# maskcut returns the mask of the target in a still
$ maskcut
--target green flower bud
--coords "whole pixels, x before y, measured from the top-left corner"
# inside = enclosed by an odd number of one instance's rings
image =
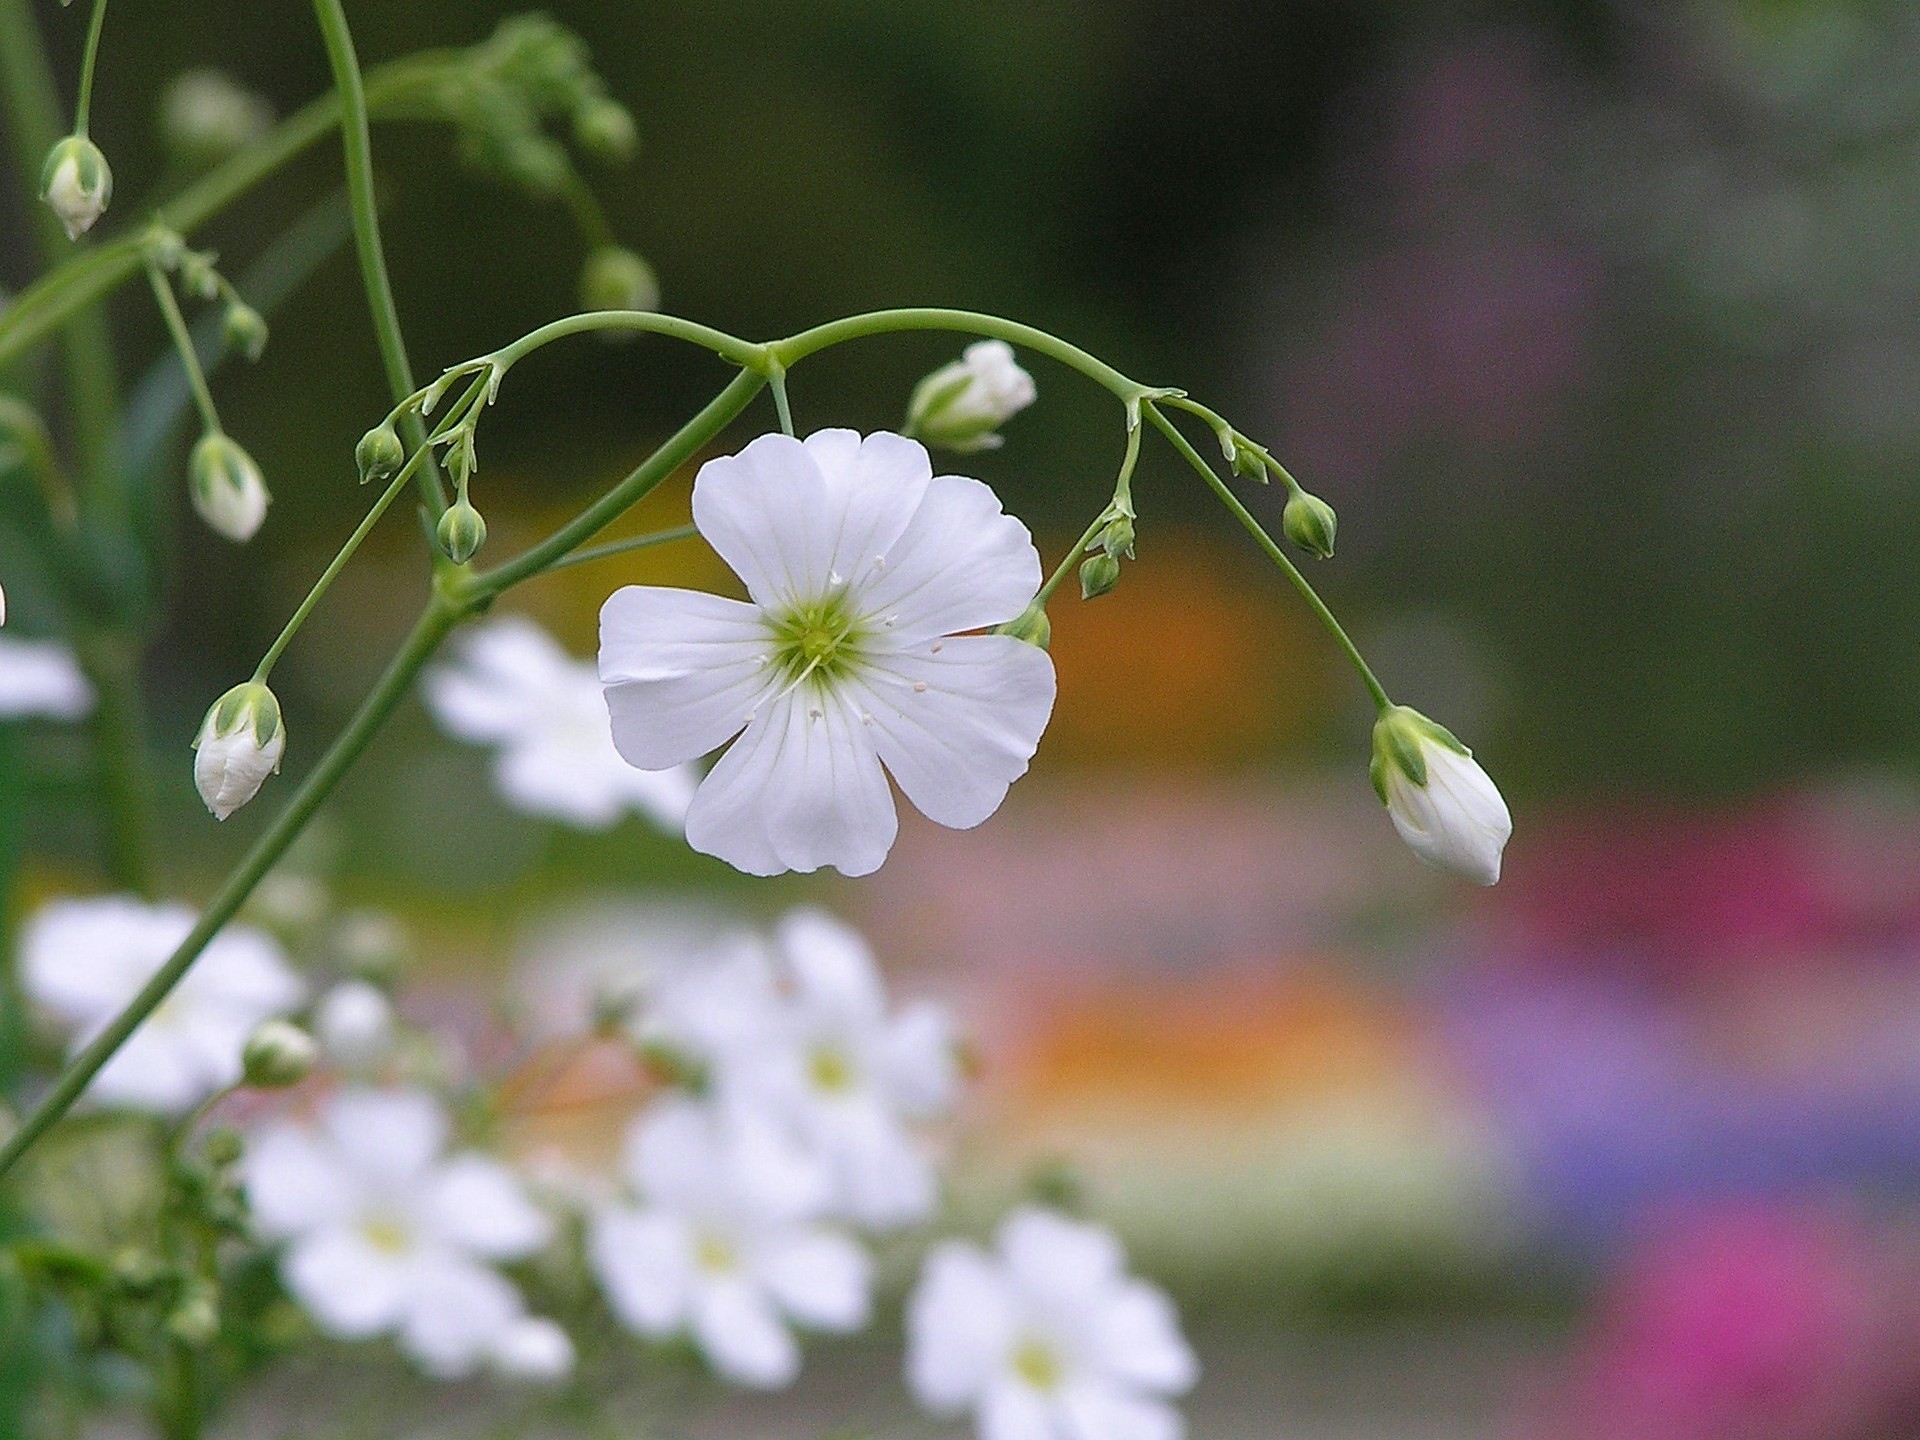
[[[1044,650],[1049,647],[1051,635],[1050,623],[1043,604],[1037,600],[1019,616],[994,628],[993,633],[1007,635]]]
[[[258,311],[242,302],[235,301],[229,304],[223,317],[222,330],[225,342],[251,361],[258,361],[268,341],[268,326]]]
[[[437,541],[444,554],[456,564],[466,564],[485,543],[487,529],[484,519],[467,499],[458,499],[442,515],[436,528]]]
[[[1296,490],[1286,504],[1283,514],[1283,528],[1289,540],[1302,549],[1322,559],[1330,558],[1334,551],[1337,517],[1332,506],[1303,490]]]
[[[199,1347],[211,1343],[218,1335],[220,1326],[218,1292],[209,1284],[201,1280],[189,1286],[178,1305],[166,1319],[165,1328],[170,1336],[184,1345]]]
[[[197,512],[213,530],[230,540],[242,543],[252,538],[262,524],[271,498],[258,467],[250,455],[226,434],[216,431],[204,435],[190,453],[188,472],[190,496]]]
[[[286,1020],[270,1019],[255,1027],[244,1044],[242,1058],[244,1083],[256,1089],[282,1089],[298,1084],[310,1074],[318,1057],[318,1045],[307,1032]]]
[[[112,173],[102,152],[85,136],[71,135],[57,142],[50,150],[43,165],[40,197],[57,215],[70,239],[76,239],[92,227],[108,206],[112,191]]]
[[[213,300],[220,295],[220,283],[215,263],[216,257],[210,252],[183,250],[178,267],[179,281],[188,294],[203,300]]]
[[[1135,530],[1132,520],[1124,515],[1114,517],[1102,531],[1096,542],[1108,555],[1117,561],[1122,558],[1134,558]]]
[[[399,472],[406,460],[406,450],[392,424],[384,422],[366,432],[356,446],[355,457],[362,484],[388,479]]]
[[[202,1143],[202,1153],[208,1163],[216,1168],[225,1168],[238,1163],[244,1152],[244,1142],[240,1133],[231,1127],[221,1126],[208,1131]]]
[[[1120,563],[1111,555],[1103,551],[1090,556],[1082,563],[1079,573],[1083,600],[1090,600],[1107,594],[1115,587],[1120,576]]]
[[[625,106],[607,96],[596,96],[581,103],[573,113],[573,132],[576,143],[586,152],[609,164],[624,164],[632,159],[638,149],[638,135],[634,119]]]
[[[641,256],[623,247],[608,245],[593,250],[583,265],[580,280],[580,296],[583,308],[590,310],[619,310],[654,311],[660,304],[660,287],[654,270]]]

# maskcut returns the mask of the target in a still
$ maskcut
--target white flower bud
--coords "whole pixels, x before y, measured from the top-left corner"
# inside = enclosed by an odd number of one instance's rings
[[[1401,837],[1424,862],[1487,887],[1498,882],[1503,850],[1512,830],[1511,813],[1495,785],[1468,750],[1450,732],[1408,707],[1395,706],[1382,715],[1373,729],[1372,782]]]
[[[491,1359],[495,1371],[504,1378],[535,1383],[557,1383],[572,1374],[576,1359],[574,1346],[565,1331],[549,1318],[526,1316],[509,1325],[494,1343]]]
[[[231,540],[242,543],[252,538],[262,524],[271,499],[257,464],[241,446],[222,432],[204,434],[189,456],[189,491],[195,510],[213,530]]]
[[[53,145],[43,167],[40,198],[57,214],[70,239],[76,239],[90,228],[109,206],[113,176],[101,150],[84,136],[69,136]]]
[[[1031,376],[1018,364],[1010,346],[999,340],[984,340],[966,347],[961,359],[930,373],[915,387],[902,433],[931,445],[962,453],[999,447],[1003,440],[996,432],[1000,425],[1034,401],[1037,392]]]
[[[318,1057],[318,1048],[313,1038],[304,1030],[284,1019],[269,1019],[256,1027],[245,1041],[242,1052],[243,1077],[246,1085],[260,1089],[281,1089],[298,1084],[310,1074]]]
[[[364,1070],[382,1061],[392,1049],[394,1020],[391,1006],[382,990],[364,980],[350,980],[333,986],[319,1002],[312,1017],[315,1033],[330,1060],[347,1070]]]
[[[195,165],[211,165],[227,158],[267,133],[274,121],[274,110],[263,98],[238,84],[224,72],[211,68],[199,68],[176,75],[163,92],[160,111],[160,129],[168,147]]]
[[[223,820],[253,797],[269,775],[278,772],[286,738],[277,700],[266,685],[250,681],[232,688],[209,709],[195,743],[194,778],[200,796],[217,819]]]

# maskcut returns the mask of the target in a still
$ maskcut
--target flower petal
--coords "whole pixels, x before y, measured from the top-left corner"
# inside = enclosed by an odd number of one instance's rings
[[[1047,1400],[1024,1384],[1005,1379],[986,1392],[979,1409],[978,1420],[978,1440],[1063,1440],[1055,1432]]]
[[[919,1403],[938,1414],[951,1413],[979,1401],[1001,1366],[1015,1335],[1015,1318],[1012,1295],[1002,1272],[976,1246],[950,1241],[933,1248],[907,1310],[907,1376]]]
[[[690,1239],[685,1222],[662,1211],[609,1208],[596,1215],[589,1229],[588,1260],[613,1310],[629,1328],[650,1338],[670,1334],[687,1322],[693,1271]]]
[[[802,442],[783,435],[761,436],[736,455],[708,461],[695,480],[692,509],[696,527],[746,584],[755,601],[770,609],[784,609],[801,600],[817,599],[836,584],[865,573],[890,548],[912,520],[932,473],[927,454],[919,443],[883,432],[860,439],[854,432],[829,429]]]
[[[913,1117],[939,1114],[951,1105],[959,1085],[959,1056],[952,1018],[944,1007],[924,1000],[904,1007],[885,1029],[879,1052],[879,1068],[886,1093],[902,1113]]]
[[[1179,1411],[1159,1401],[1137,1397],[1109,1387],[1083,1383],[1069,1387],[1056,1398],[1055,1411],[1061,1421],[1060,1440],[1182,1440],[1186,1429]]]
[[[687,840],[696,849],[721,858],[749,874],[766,875],[831,866],[850,876],[869,874],[883,862],[897,833],[897,814],[868,731],[832,690],[804,685],[771,701],[714,768],[696,794],[687,816]]]
[[[996,1241],[1017,1286],[1028,1295],[1078,1308],[1097,1303],[1101,1291],[1122,1277],[1126,1260],[1118,1239],[1104,1227],[1072,1221],[1049,1210],[1028,1206],[1015,1211],[1000,1227]]]
[[[761,698],[778,682],[774,667],[767,660],[772,638],[755,606],[699,592],[632,585],[615,592],[602,608],[599,672],[606,691],[615,746],[628,763],[649,770],[667,769],[713,751],[747,724]]]
[[[738,1276],[724,1276],[703,1281],[696,1288],[693,1306],[693,1329],[696,1339],[718,1372],[744,1385],[765,1389],[784,1388],[798,1376],[800,1359],[798,1343],[780,1319],[767,1295]]]
[[[1102,1300],[1090,1318],[1088,1328],[1092,1363],[1105,1375],[1136,1388],[1163,1393],[1180,1393],[1190,1388],[1198,1377],[1198,1361],[1180,1333],[1176,1309],[1164,1293],[1145,1282],[1129,1279]]]
[[[399,1338],[401,1347],[431,1375],[450,1379],[464,1377],[481,1367],[524,1314],[524,1301],[516,1288],[493,1269],[442,1253],[417,1266],[409,1290]]]
[[[346,1163],[360,1173],[393,1185],[422,1177],[444,1144],[448,1120],[438,1103],[424,1091],[409,1089],[385,1090],[350,1088],[337,1093],[326,1104],[322,1121]]]
[[[269,1238],[284,1238],[314,1230],[348,1223],[357,1211],[358,1188],[334,1151],[310,1131],[292,1124],[275,1123],[250,1137],[242,1160],[242,1172],[252,1220],[260,1233]]]
[[[963,830],[981,823],[999,807],[1009,786],[1026,771],[1051,714],[1056,686],[1053,665],[1046,652],[1007,635],[950,637],[876,657],[846,686],[850,701],[873,718],[868,730],[885,766],[915,806],[935,822]]]
[[[778,925],[775,935],[796,983],[799,1005],[818,1019],[846,1021],[865,1026],[879,1025],[884,1015],[885,999],[879,972],[870,950],[859,933],[820,909],[802,908],[789,912]]]
[[[521,615],[501,615],[469,630],[456,643],[456,659],[429,671],[422,684],[427,703],[442,727],[458,738],[479,743],[512,740],[539,727],[543,704],[551,687],[566,675],[573,662],[552,638],[533,621]]]
[[[865,1325],[870,1315],[871,1261],[865,1250],[848,1237],[828,1230],[813,1229],[786,1232],[769,1244],[757,1267],[759,1276],[782,1307],[801,1323],[828,1331],[851,1332]]]
[[[280,1271],[289,1291],[325,1332],[338,1338],[362,1338],[388,1330],[400,1322],[406,1312],[413,1281],[413,1267],[409,1260],[397,1258],[374,1247],[355,1229],[342,1227],[318,1231],[296,1242],[283,1258]]]
[[[884,568],[863,572],[854,596],[857,609],[904,644],[999,623],[1017,617],[1035,597],[1042,579],[1040,558],[1024,523],[1004,513],[994,492],[981,481],[959,476],[939,476],[929,483],[912,520],[887,552]]]
[[[498,1260],[519,1259],[542,1247],[553,1234],[549,1217],[530,1202],[519,1180],[506,1166],[485,1156],[469,1153],[456,1156],[434,1174],[424,1199],[437,1236],[474,1254]]]

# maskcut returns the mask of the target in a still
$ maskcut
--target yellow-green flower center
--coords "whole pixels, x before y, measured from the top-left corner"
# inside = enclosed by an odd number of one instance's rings
[[[1049,1391],[1058,1386],[1063,1377],[1063,1367],[1054,1349],[1042,1341],[1027,1337],[1014,1348],[1010,1360],[1011,1368],[1024,1381],[1036,1390]]]
[[[788,685],[810,678],[823,683],[846,673],[858,659],[864,638],[858,617],[847,603],[844,590],[837,589],[824,598],[796,606],[774,623],[774,660]]]
[[[389,1217],[375,1216],[365,1221],[361,1227],[364,1238],[376,1250],[389,1255],[402,1254],[411,1247],[411,1237],[407,1228],[401,1223]]]
[[[809,1057],[808,1073],[813,1086],[818,1090],[831,1093],[842,1093],[852,1088],[856,1079],[855,1069],[849,1057],[839,1048],[827,1044],[816,1048]]]
[[[694,1247],[695,1264],[702,1270],[711,1273],[723,1273],[736,1268],[739,1258],[736,1248],[727,1237],[710,1232],[703,1232],[696,1237]]]

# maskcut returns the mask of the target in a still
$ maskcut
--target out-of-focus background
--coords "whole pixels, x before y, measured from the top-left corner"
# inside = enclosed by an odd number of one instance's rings
[[[748,883],[634,822],[585,837],[510,812],[488,787],[485,762],[408,711],[344,791],[329,824],[341,886],[418,926],[428,985],[507,968],[542,923],[645,893],[764,912],[811,898],[864,925],[902,990],[951,996],[979,1041],[984,1077],[967,1151],[981,1205],[1026,1183],[1074,1186],[1179,1298],[1208,1370],[1188,1409],[1196,1436],[1866,1440],[1920,1433],[1920,581],[1920,10],[1891,0],[1491,3],[945,0],[553,1],[641,125],[640,161],[594,181],[619,236],[658,266],[667,310],[761,337],[868,307],[931,302],[1006,312],[1077,341],[1145,380],[1185,386],[1265,441],[1341,513],[1339,559],[1310,569],[1394,693],[1456,729],[1504,786],[1517,820],[1502,885],[1479,894],[1418,869],[1366,786],[1367,704],[1322,633],[1175,458],[1151,442],[1137,485],[1140,557],[1108,599],[1053,606],[1061,702],[1032,773],[992,823],[964,835],[913,822],[877,877]],[[151,655],[163,808],[177,887],[201,892],[276,808],[270,799],[216,830],[197,809],[185,749],[206,702],[247,669],[360,512],[350,449],[387,403],[347,252],[277,312],[267,361],[218,378],[225,420],[270,476],[274,522],[244,551],[185,527],[172,618]],[[583,247],[565,213],[461,171],[444,130],[390,126],[377,134],[395,286],[417,364],[429,373],[570,310]],[[622,472],[727,378],[720,365],[655,342],[561,346],[520,367],[485,429],[477,490],[503,555]],[[325,86],[325,64],[304,8],[201,3],[115,8],[93,128],[114,159],[122,221],[165,175],[152,109],[167,76],[217,63],[288,111]],[[1109,397],[1036,360],[1041,402],[1009,425],[1005,449],[968,460],[1056,557],[1104,501],[1123,438]],[[275,675],[304,767],[414,613],[422,575],[402,518],[371,545]],[[958,347],[926,336],[876,342],[807,364],[792,381],[800,426],[896,424],[913,380]],[[566,571],[514,597],[581,655],[616,584],[731,582],[706,551],[690,545]],[[508,6],[387,0],[354,7],[364,59],[482,38]],[[208,232],[236,273],[338,179],[326,147]],[[32,816],[45,885],[85,882],[95,840],[78,804]],[[152,307],[130,290],[116,316],[133,355],[159,353]],[[648,502],[646,522],[684,517],[686,475]],[[0,285],[27,279],[14,204]],[[1279,495],[1248,501],[1277,527]]]

